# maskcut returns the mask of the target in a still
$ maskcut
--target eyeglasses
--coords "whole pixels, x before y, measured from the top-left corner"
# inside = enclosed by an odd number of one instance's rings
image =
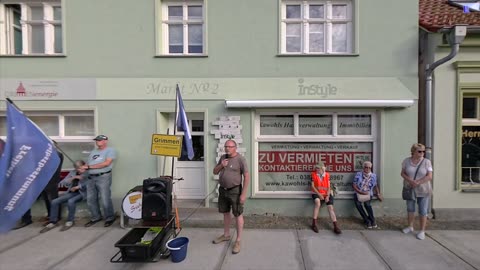
[[[235,148],[237,146],[224,146],[224,148]]]
[[[368,169],[366,168],[370,169],[373,167],[364,166],[366,167],[362,167],[366,169]]]
[[[417,153],[425,153],[427,151],[423,150],[417,150]]]

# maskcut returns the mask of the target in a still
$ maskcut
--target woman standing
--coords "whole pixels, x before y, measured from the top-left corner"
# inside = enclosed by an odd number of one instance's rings
[[[367,229],[377,228],[377,226],[371,204],[372,195],[376,195],[381,202],[384,199],[380,193],[377,182],[377,177],[375,173],[372,173],[372,163],[369,161],[365,161],[363,164],[363,171],[357,172],[353,181],[353,187],[355,192],[354,197],[354,202],[357,209],[363,219],[365,225]]]
[[[415,236],[422,241],[425,237],[425,231],[429,206],[430,197],[432,190],[431,182],[433,169],[430,160],[424,158],[425,150],[425,145],[418,143],[412,145],[411,150],[411,157],[405,159],[402,163],[402,168],[401,175],[404,180],[404,187],[413,189],[413,199],[407,199],[406,201],[408,216],[408,227],[403,229],[403,233],[408,234],[406,233],[415,232],[413,226],[415,214],[415,204],[417,204],[421,228],[420,232]]]

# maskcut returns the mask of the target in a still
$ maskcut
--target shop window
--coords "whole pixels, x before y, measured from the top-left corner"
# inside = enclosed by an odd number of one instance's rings
[[[462,99],[462,118],[461,141],[461,188],[466,190],[471,189],[480,189],[480,119],[478,111],[479,111],[479,99],[480,95],[465,94]]]
[[[204,8],[203,1],[162,1],[161,9],[162,33],[162,43],[161,54],[168,55],[200,55],[205,53],[205,37]]]
[[[281,12],[281,54],[346,54],[353,53],[354,47],[353,5],[352,1],[282,1]]]
[[[0,54],[5,55],[49,55],[62,54],[63,50],[62,9],[60,1],[34,1],[30,0],[22,1],[13,0],[9,1],[1,1],[6,3],[0,3]]]
[[[255,196],[302,196],[310,194],[311,179],[310,175],[316,164],[321,161],[325,164],[330,175],[332,183],[336,185],[339,194],[349,196],[353,193],[352,184],[355,173],[361,170],[364,161],[372,161],[375,165],[376,132],[375,113],[366,112],[356,113],[317,113],[296,112],[287,114],[271,113],[258,113],[256,117],[256,129],[260,131],[256,137],[256,159],[257,177],[253,178]],[[288,133],[285,126],[289,126]]]
[[[192,144],[194,152],[194,156],[191,161],[204,161],[204,119],[198,119],[204,116],[194,113],[187,113],[187,117],[189,122],[189,126],[191,130],[192,140]],[[185,138],[182,141],[182,148],[181,155],[178,159],[178,161],[189,161],[187,149],[185,143]],[[176,134],[179,135],[185,134],[181,131],[177,131]]]

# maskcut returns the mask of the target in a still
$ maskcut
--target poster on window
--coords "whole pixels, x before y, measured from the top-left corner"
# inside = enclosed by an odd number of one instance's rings
[[[474,184],[480,184],[480,126],[463,126],[462,129],[462,183],[467,185]]]
[[[352,184],[353,179],[356,172],[362,170],[362,165],[364,161],[372,161],[372,142],[302,142],[294,143],[272,142],[259,143],[259,148],[258,155],[259,191],[290,191],[294,192],[305,191],[310,191],[311,183],[311,172],[315,170],[315,165],[321,161],[325,164],[327,172],[330,173],[332,183],[336,184],[338,192],[346,192],[353,191]]]

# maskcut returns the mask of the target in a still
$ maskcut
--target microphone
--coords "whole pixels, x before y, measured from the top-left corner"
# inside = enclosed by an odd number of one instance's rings
[[[230,157],[228,153],[226,155],[225,153],[225,158],[228,159]]]

